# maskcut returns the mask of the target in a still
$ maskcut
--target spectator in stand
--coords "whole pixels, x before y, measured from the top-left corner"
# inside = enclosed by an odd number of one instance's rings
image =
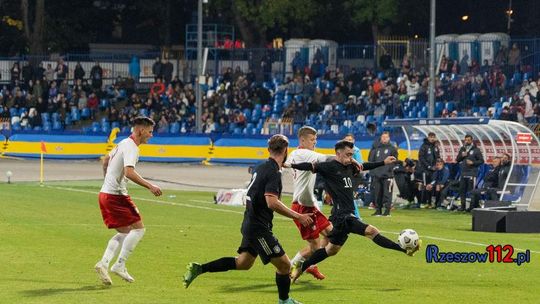
[[[155,83],[152,86],[150,92],[159,96],[165,92],[165,84],[163,83],[161,78],[157,78]]]
[[[401,63],[401,72],[404,74],[408,74],[411,68],[411,63],[409,59],[409,55],[407,54],[405,54]]]
[[[53,69],[51,64],[47,64],[47,68],[44,73],[44,77],[47,82],[52,82],[54,80],[55,76],[55,70]]]
[[[460,73],[458,74],[465,75],[469,70],[469,63],[468,63],[470,58],[468,53],[464,53],[462,59],[461,57],[460,66]]]
[[[446,56],[444,55],[443,54],[441,61],[441,62],[439,66],[439,74],[444,74],[448,73],[448,60]]]
[[[476,105],[480,107],[490,107],[491,105],[491,101],[490,103],[489,97],[486,90],[481,88],[480,93],[476,102]]]
[[[11,86],[12,88],[19,84],[21,72],[21,70],[18,62],[14,62],[12,67],[10,71],[11,77]]]
[[[167,59],[166,58],[162,66],[162,73],[164,81],[165,84],[167,85],[171,82],[174,68],[173,64]]]
[[[487,59],[484,59],[483,64],[480,68],[480,75],[484,76],[487,72],[489,75],[489,72],[491,68]]]
[[[519,70],[519,68],[521,61],[521,55],[520,50],[517,45],[518,44],[514,43],[508,54],[508,65],[512,68],[512,72],[513,71]]]
[[[137,83],[139,81],[140,73],[141,72],[139,58],[135,55],[133,55],[130,62],[129,67],[129,74],[133,80],[134,79]]]
[[[417,81],[417,78],[413,76],[411,79],[410,83],[406,81],[407,90],[407,94],[409,98],[409,101],[415,101],[417,98],[417,96],[420,91],[420,86]]]
[[[88,107],[91,111],[91,117],[89,117],[93,120],[94,118],[99,105],[99,100],[96,94],[97,93],[92,93],[89,95],[88,102]]]
[[[38,66],[35,70],[34,72],[34,76],[35,80],[43,80],[45,71],[45,68],[43,68],[43,62],[40,62]]]
[[[152,66],[152,72],[154,76],[155,81],[157,81],[158,78],[163,78],[162,67],[162,62],[160,57],[157,57],[156,60]]]
[[[82,66],[80,62],[77,62],[74,72],[74,77],[75,81],[80,80],[82,81],[83,80],[85,75],[85,71]]]
[[[168,133],[169,131],[169,124],[165,115],[161,115],[161,117],[157,125],[157,133]]]
[[[65,64],[63,59],[61,58],[59,59],[58,59],[56,68],[55,69],[56,78],[57,82],[57,85],[60,85],[62,81],[66,79],[68,75],[68,66]]]
[[[389,53],[385,50],[383,54],[381,56],[379,60],[379,64],[382,70],[387,71],[394,68],[394,66],[392,58]]]
[[[34,69],[32,65],[29,61],[25,61],[22,68],[22,80],[25,86],[28,87],[29,82],[33,80],[34,78]]]
[[[303,60],[299,51],[296,51],[293,59],[291,62],[291,67],[293,75],[298,74],[303,72],[304,68],[304,64]],[[313,68],[312,71],[313,73]]]
[[[271,81],[272,75],[272,68],[273,60],[268,50],[263,57],[261,61],[261,66],[263,74],[264,78],[263,76],[265,82]]]
[[[102,87],[103,83],[103,70],[100,65],[100,63],[96,61],[90,72],[90,76],[92,83],[92,87],[96,90],[100,91]]]
[[[215,124],[211,118],[207,118],[204,124],[203,125],[203,133],[208,134],[216,131],[215,126]]]

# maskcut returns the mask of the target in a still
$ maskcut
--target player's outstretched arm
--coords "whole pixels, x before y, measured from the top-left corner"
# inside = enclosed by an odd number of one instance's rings
[[[142,177],[135,171],[134,167],[128,166],[127,165],[124,169],[126,177],[137,184],[150,190],[155,196],[159,196],[162,194],[161,189],[157,186],[150,183]]]
[[[376,168],[382,166],[390,164],[395,163],[397,159],[393,156],[388,156],[384,161],[376,162],[368,162],[361,164],[362,170],[371,170]]]
[[[291,166],[294,170],[295,169],[303,171],[314,171],[314,164],[309,162],[303,162],[305,163],[291,164]]]
[[[290,209],[286,206],[279,200],[277,196],[268,194],[265,197],[268,207],[274,211],[280,214],[289,218],[298,220],[303,226],[307,226],[313,223],[312,217],[312,213],[302,214],[296,212]]]

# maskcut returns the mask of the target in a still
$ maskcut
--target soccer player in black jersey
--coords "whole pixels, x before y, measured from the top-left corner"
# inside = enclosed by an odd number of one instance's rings
[[[403,249],[396,243],[381,235],[378,229],[371,225],[363,223],[355,214],[352,178],[362,170],[370,170],[396,161],[395,156],[388,156],[384,161],[376,162],[369,162],[361,164],[359,168],[351,163],[351,161],[354,151],[353,143],[341,140],[335,146],[336,156],[334,160],[328,162],[291,164],[291,168],[307,171],[309,170],[315,173],[319,173],[325,178],[326,190],[332,198],[333,202],[330,219],[333,225],[333,229],[328,236],[329,242],[326,247],[317,250],[299,267],[293,270],[292,277],[293,283],[310,266],[319,263],[330,256],[336,255],[347,240],[349,233],[355,233],[370,238],[378,245],[382,247],[395,250],[400,251],[412,256],[419,248],[420,244],[415,248],[408,250]]]
[[[304,226],[313,224],[312,213],[301,214],[294,211],[285,206],[280,200],[282,188],[281,175],[281,168],[288,155],[288,138],[283,135],[274,135],[269,139],[268,148],[270,155],[269,159],[254,170],[247,192],[246,208],[241,230],[243,236],[237,257],[224,257],[205,264],[193,263],[188,264],[186,273],[183,278],[183,283],[186,289],[198,275],[208,272],[222,272],[230,270],[247,270],[252,267],[259,254],[264,264],[272,263],[276,268],[276,283],[279,295],[279,303],[296,304],[301,303],[289,297],[290,283],[290,261],[279,242],[272,232],[273,211],[285,216],[297,220]]]

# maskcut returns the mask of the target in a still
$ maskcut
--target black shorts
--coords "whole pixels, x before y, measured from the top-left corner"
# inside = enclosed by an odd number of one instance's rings
[[[240,254],[244,252],[247,252],[256,258],[259,254],[261,259],[261,260],[265,265],[269,263],[272,258],[280,257],[284,255],[285,251],[277,239],[272,233],[267,233],[252,237],[243,236],[241,244],[237,251]]]
[[[368,224],[363,223],[360,219],[354,216],[346,216],[344,217],[332,218],[331,221],[333,225],[333,229],[328,236],[329,242],[335,245],[343,246],[348,238],[348,233],[353,233],[358,234],[364,236],[367,228]]]

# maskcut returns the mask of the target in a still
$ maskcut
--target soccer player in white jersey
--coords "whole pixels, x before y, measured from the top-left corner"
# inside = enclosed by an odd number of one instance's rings
[[[138,209],[131,199],[127,192],[127,183],[128,179],[146,188],[156,196],[160,196],[162,193],[160,188],[141,177],[135,170],[139,155],[139,145],[147,143],[153,135],[154,121],[146,117],[136,117],[133,122],[133,131],[129,138],[123,140],[104,158],[103,167],[105,177],[104,182],[99,194],[99,204],[105,225],[110,229],[116,229],[117,233],[109,241],[102,259],[95,265],[95,269],[104,285],[111,285],[112,281],[108,272],[110,261],[119,253],[117,261],[109,270],[128,282],[134,282],[134,278],[128,274],[125,264],[127,259],[143,236],[145,231]]]
[[[305,227],[295,220],[297,226],[303,239],[307,241],[309,245],[299,251],[291,261],[293,268],[297,267],[315,251],[327,244],[327,235],[332,229],[332,225],[323,213],[319,210],[314,192],[314,188],[316,179],[316,175],[309,171],[302,171],[293,169],[293,175],[294,186],[293,197],[293,201],[291,209],[301,214],[312,213],[313,224]],[[324,162],[335,157],[325,155],[314,151],[317,140],[317,132],[314,128],[307,126],[303,126],[298,132],[299,147],[290,154],[286,162],[287,164],[307,162]],[[317,279],[321,280],[325,278],[323,274],[319,272],[318,267],[315,264],[305,271],[310,273]],[[324,236],[323,240],[320,239],[320,233]]]

